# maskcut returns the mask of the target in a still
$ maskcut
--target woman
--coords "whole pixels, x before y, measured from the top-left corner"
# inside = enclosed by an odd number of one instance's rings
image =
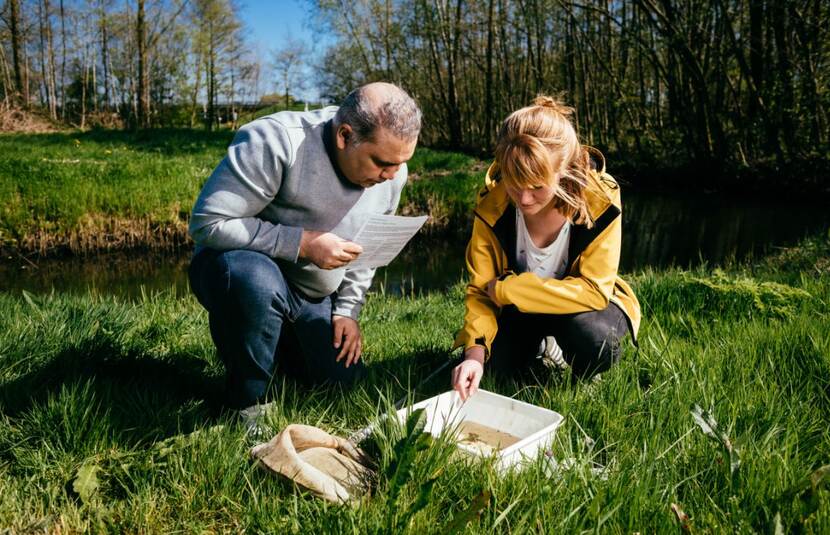
[[[472,235],[465,255],[470,278],[466,293],[464,326],[456,338],[455,347],[464,346],[464,361],[453,370],[452,384],[464,400],[476,391],[484,372],[484,365],[511,373],[524,370],[540,362],[550,367],[571,368],[575,376],[588,377],[605,370],[619,359],[620,339],[629,331],[635,339],[640,320],[640,307],[632,290],[618,275],[621,236],[621,210],[619,186],[605,171],[603,157],[598,151],[581,146],[570,118],[573,110],[547,96],[539,96],[533,104],[512,113],[502,124],[494,159],[478,198]]]

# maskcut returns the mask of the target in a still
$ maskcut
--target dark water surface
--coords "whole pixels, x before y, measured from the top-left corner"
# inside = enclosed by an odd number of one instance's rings
[[[713,266],[760,256],[780,247],[792,245],[808,235],[826,231],[830,225],[830,211],[827,206],[705,196],[660,196],[626,192],[624,199],[621,271],[628,272],[646,267],[693,266],[704,262]],[[186,272],[190,256],[189,250],[176,253],[127,252],[63,259],[27,259],[12,257],[0,261],[0,291],[17,292],[24,290],[34,293],[58,292],[112,294],[130,298],[173,288],[180,296],[189,292]],[[379,269],[374,282],[374,290],[401,294],[444,289],[464,278],[464,250],[468,234],[460,232],[457,237],[441,239],[417,236],[390,266]]]

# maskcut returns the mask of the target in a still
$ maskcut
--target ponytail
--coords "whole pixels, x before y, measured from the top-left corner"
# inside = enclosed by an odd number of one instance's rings
[[[512,113],[502,124],[495,152],[495,160],[506,183],[520,187],[527,187],[541,184],[552,185],[555,190],[553,202],[556,209],[574,223],[594,226],[587,205],[586,195],[591,169],[589,151],[580,143],[572,119],[575,110],[552,96],[540,95],[534,99],[533,104]]]

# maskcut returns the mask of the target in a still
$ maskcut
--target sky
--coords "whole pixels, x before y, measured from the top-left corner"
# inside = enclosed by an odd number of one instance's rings
[[[242,0],[239,15],[242,21],[252,33],[250,40],[260,51],[260,55],[265,61],[270,62],[271,51],[279,48],[288,37],[305,42],[309,46],[316,46],[318,55],[323,41],[312,31],[312,22],[309,12],[310,0]],[[319,93],[312,80],[307,91],[298,96],[314,101],[318,99]],[[266,92],[270,93],[276,91],[276,86],[273,81]]]

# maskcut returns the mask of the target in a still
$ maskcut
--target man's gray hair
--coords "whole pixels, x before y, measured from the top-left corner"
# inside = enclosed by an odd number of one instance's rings
[[[422,114],[417,104],[408,93],[398,86],[391,84],[383,84],[386,88],[379,97],[373,98],[368,95],[367,86],[362,86],[350,92],[340,105],[334,120],[337,125],[346,124],[350,125],[355,137],[354,142],[359,143],[373,139],[375,131],[379,126],[386,129],[395,136],[404,140],[412,140],[418,137],[421,127]]]

